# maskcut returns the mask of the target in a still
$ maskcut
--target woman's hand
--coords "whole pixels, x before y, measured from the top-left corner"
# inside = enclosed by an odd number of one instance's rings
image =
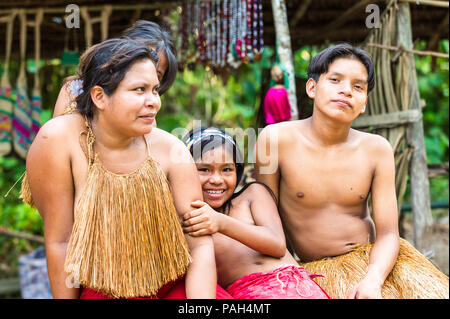
[[[183,231],[188,234],[195,237],[197,236],[210,235],[220,231],[220,226],[222,214],[217,212],[213,209],[206,203],[202,201],[198,200],[191,203],[191,207],[198,208],[183,215]]]

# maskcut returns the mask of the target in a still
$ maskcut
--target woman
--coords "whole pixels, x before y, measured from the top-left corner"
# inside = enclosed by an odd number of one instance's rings
[[[290,104],[287,91],[284,86],[284,73],[279,65],[274,65],[271,70],[271,77],[275,85],[268,90],[264,99],[263,109],[265,118],[265,124],[267,125],[289,120],[291,119],[291,111]]]
[[[169,34],[157,24],[153,22],[144,20],[138,20],[129,28],[123,32],[122,38],[136,40],[156,51],[158,55],[157,72],[158,78],[160,82],[159,93],[161,97],[171,86],[175,80],[177,71],[177,63],[175,55],[175,48],[173,45]],[[75,75],[67,78],[59,94],[55,105],[53,117],[59,116],[67,110],[75,109],[74,101],[79,92],[82,87],[82,83]]]
[[[77,112],[57,117],[47,122],[40,130],[29,150],[27,158],[27,176],[33,200],[44,220],[48,272],[54,298],[103,297],[127,298],[140,297],[163,298],[171,288],[185,286],[187,298],[216,298],[216,278],[213,245],[210,237],[195,238],[183,235],[178,217],[191,210],[190,202],[201,198],[201,188],[195,166],[183,143],[170,134],[151,126],[160,107],[159,84],[156,69],[157,56],[152,50],[135,41],[123,39],[110,39],[92,47],[81,57],[79,77],[83,84],[81,93],[76,98]],[[76,285],[79,281],[82,291]],[[185,273],[185,280],[180,280]]]

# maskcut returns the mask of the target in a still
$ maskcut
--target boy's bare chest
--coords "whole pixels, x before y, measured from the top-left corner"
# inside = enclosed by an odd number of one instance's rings
[[[314,207],[332,204],[343,206],[350,206],[357,205],[365,201],[370,191],[373,175],[373,168],[372,161],[364,156],[364,152],[353,150],[350,151],[345,149],[325,152],[298,147],[293,147],[286,151],[279,164],[281,172],[280,187],[281,192],[292,200],[297,201],[304,205]]]

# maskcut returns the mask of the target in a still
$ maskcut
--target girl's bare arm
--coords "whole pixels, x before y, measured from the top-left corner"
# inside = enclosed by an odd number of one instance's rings
[[[286,252],[286,244],[282,226],[274,200],[266,188],[259,184],[252,184],[239,196],[245,196],[249,202],[251,212],[255,224],[253,225],[221,213],[217,212],[204,202],[193,203],[193,205],[200,208],[184,215],[184,231],[188,233],[192,236],[201,236],[218,232],[238,241],[252,249],[264,254],[279,258],[283,257]]]

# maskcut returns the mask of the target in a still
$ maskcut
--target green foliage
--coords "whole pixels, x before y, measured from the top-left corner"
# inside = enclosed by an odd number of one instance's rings
[[[13,187],[13,186],[21,177],[25,170],[24,162],[14,157],[0,157],[0,187],[1,191],[0,202],[0,225],[4,226],[11,229],[23,231],[28,233],[42,235],[43,233],[43,226],[42,219],[37,211],[21,201],[19,198],[20,186],[20,181]],[[7,197],[4,197],[12,186],[12,188]]]
[[[417,76],[421,99],[425,100],[426,105],[423,109],[423,119],[425,139],[425,143],[427,151],[427,158],[429,163],[440,163],[449,161],[449,60],[442,58],[433,58],[430,56],[416,56],[415,61],[416,62]],[[442,40],[439,45],[439,52],[449,53],[449,40]],[[422,41],[417,44],[416,48],[422,50],[426,50],[426,43]]]
[[[420,96],[424,100],[426,105],[423,109],[424,138],[425,142],[428,163],[440,163],[449,162],[449,60],[442,58],[433,58],[430,56],[420,56],[416,55],[415,59]],[[448,176],[441,176],[436,178],[430,179],[430,198],[432,202],[449,198],[449,183]],[[439,44],[439,52],[449,53],[449,40],[442,40]],[[416,49],[425,51],[427,43],[423,41],[416,44]]]
[[[262,69],[271,67],[274,51],[270,48],[265,48],[261,62],[241,65],[238,70],[231,70],[227,73],[216,75],[209,67],[199,66],[192,70],[187,69],[178,73],[177,78],[173,86],[162,98],[162,106],[157,118],[158,127],[170,132],[180,128],[191,129],[194,125],[194,121],[200,121],[201,126],[216,126],[224,129],[231,128],[253,128],[257,130],[256,116],[261,103],[261,79]],[[247,159],[248,149],[248,142],[240,145],[244,152],[245,159]]]
[[[11,230],[20,231],[30,234],[43,235],[43,224],[42,219],[37,210],[33,209],[19,199],[20,182],[11,190],[7,197],[4,197],[8,191],[21,176],[25,169],[24,162],[14,157],[0,157],[0,227],[5,227]],[[0,236],[0,278],[17,276],[18,256],[25,254],[36,248],[37,245],[23,239]]]

